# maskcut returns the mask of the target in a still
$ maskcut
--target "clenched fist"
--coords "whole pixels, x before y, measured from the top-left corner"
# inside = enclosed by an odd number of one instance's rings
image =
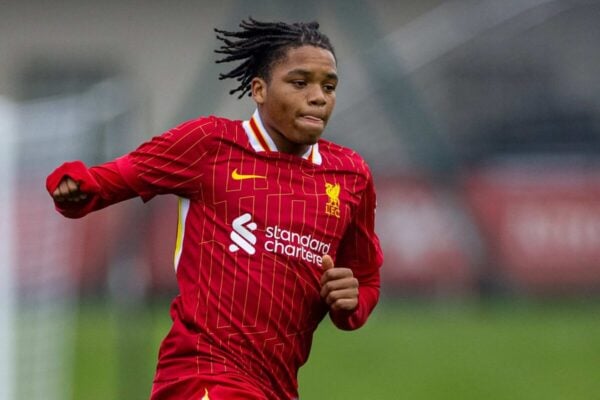
[[[351,269],[340,267],[334,267],[333,259],[328,255],[324,255],[322,262],[323,273],[321,279],[321,296],[329,306],[331,310],[338,311],[353,311],[358,305],[359,284],[357,279],[355,278]]]
[[[67,176],[62,179],[57,188],[53,191],[52,196],[55,201],[60,202],[78,202],[86,200],[88,196],[87,194],[81,191],[79,185],[74,180]]]

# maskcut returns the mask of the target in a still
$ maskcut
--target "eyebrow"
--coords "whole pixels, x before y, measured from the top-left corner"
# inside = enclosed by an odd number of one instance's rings
[[[313,74],[311,71],[303,69],[295,69],[291,70],[286,74],[287,76],[296,74],[301,75],[307,77]],[[326,74],[326,79],[338,80],[338,75],[335,73],[331,72]]]

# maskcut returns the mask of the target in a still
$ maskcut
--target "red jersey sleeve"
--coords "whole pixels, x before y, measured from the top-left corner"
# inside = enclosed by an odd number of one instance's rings
[[[357,308],[351,312],[331,312],[330,316],[335,325],[340,329],[351,330],[361,327],[365,322],[379,300],[380,282],[380,267],[383,262],[383,255],[378,238],[374,230],[375,220],[376,197],[372,177],[369,172],[366,188],[354,219],[342,239],[336,257],[336,265],[353,269],[354,276],[359,280],[359,302]]]
[[[158,194],[170,193],[192,199],[197,197],[201,191],[201,185],[200,181],[203,171],[202,167],[208,151],[207,142],[217,122],[215,118],[209,117],[186,122],[143,144],[129,154],[116,160],[118,166],[127,184],[131,187],[146,201]]]
[[[93,211],[101,209],[110,205],[136,196],[136,193],[127,184],[122,177],[115,161],[89,168],[81,161],[73,161],[64,163],[55,170],[47,177],[46,184],[46,188],[51,196],[56,189],[64,177],[69,177],[78,183],[81,192],[86,193],[88,197],[85,201],[75,202],[62,202],[54,201],[56,210],[65,216],[71,218],[79,218],[84,216]]]
[[[192,198],[200,192],[199,178],[201,174],[200,166],[205,154],[205,140],[216,123],[215,117],[198,119],[184,123],[141,145],[136,150],[113,161],[89,168],[82,161],[65,162],[47,177],[46,187],[51,196],[64,177],[69,177],[78,183],[82,192],[89,196],[85,201],[75,202],[55,202],[55,209],[68,218],[80,218],[91,212],[139,195],[145,202],[157,194],[172,193],[185,197]]]

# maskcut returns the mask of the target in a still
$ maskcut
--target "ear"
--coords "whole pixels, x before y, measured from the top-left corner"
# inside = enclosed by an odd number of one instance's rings
[[[267,90],[267,84],[265,80],[258,77],[254,77],[251,82],[251,93],[252,97],[257,104],[261,105],[265,102],[266,98]]]

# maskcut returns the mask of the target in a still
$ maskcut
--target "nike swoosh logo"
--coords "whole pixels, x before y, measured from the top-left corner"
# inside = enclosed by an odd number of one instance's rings
[[[257,175],[253,175],[239,174],[236,167],[232,172],[231,177],[235,180],[257,179],[266,179],[266,176]]]

